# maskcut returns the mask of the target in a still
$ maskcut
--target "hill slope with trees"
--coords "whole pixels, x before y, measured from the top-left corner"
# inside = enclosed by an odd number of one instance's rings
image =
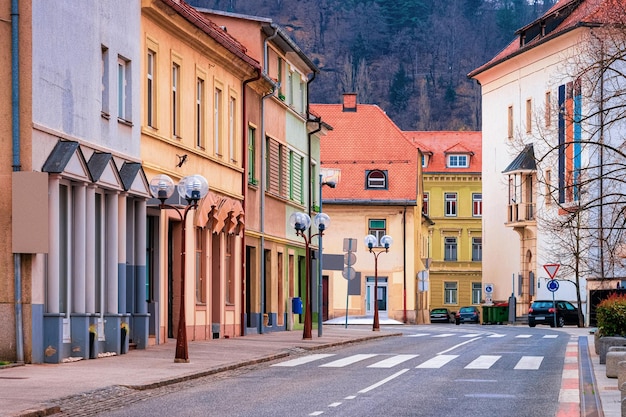
[[[256,16],[268,17],[288,31],[299,46],[319,67],[320,73],[311,86],[311,101],[317,103],[339,103],[344,92],[356,92],[360,103],[378,104],[402,130],[480,130],[480,86],[465,76],[471,71],[489,60],[515,38],[515,31],[544,13],[557,0],[283,0],[186,0],[191,4],[198,7]]]

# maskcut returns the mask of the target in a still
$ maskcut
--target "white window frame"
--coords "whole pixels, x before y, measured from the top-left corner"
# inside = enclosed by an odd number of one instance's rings
[[[444,195],[445,212],[444,213],[446,217],[457,217],[458,194],[455,192],[445,192]]]
[[[454,305],[458,304],[458,283],[455,281],[444,281],[444,304],[449,305]]]
[[[482,217],[482,193],[472,193],[472,216],[475,217]]]
[[[447,166],[450,168],[465,168],[469,167],[469,156],[465,154],[452,154],[447,156]]]
[[[387,189],[388,185],[387,176],[386,172],[376,169],[368,172],[366,177],[367,183],[367,189]],[[373,177],[376,173],[382,175],[382,178],[377,176]]]
[[[132,103],[131,76],[131,62],[123,57],[118,55],[118,110],[117,114],[119,120],[130,122],[132,118],[132,108],[131,101]]]

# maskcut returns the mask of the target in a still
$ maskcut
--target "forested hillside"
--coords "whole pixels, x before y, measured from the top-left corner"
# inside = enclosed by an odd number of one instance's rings
[[[287,30],[300,47],[319,66],[320,74],[311,85],[311,101],[318,103],[339,103],[343,92],[356,92],[360,103],[378,104],[404,130],[480,130],[480,88],[475,81],[467,79],[466,74],[490,59],[515,38],[515,31],[544,13],[557,0],[187,0],[190,4],[199,7],[270,18]]]

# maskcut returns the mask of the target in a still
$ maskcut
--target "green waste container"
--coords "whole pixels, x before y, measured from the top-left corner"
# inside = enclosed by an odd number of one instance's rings
[[[503,303],[501,304],[496,304],[489,306],[483,306],[483,324],[503,324],[508,322],[508,303]]]
[[[482,324],[491,324],[492,322],[493,310],[493,306],[491,305],[484,305],[482,308],[483,311],[482,316]]]

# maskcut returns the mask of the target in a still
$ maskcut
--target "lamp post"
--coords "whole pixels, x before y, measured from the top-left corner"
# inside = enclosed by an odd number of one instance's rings
[[[209,188],[207,180],[202,176],[197,174],[182,178],[176,188],[180,196],[187,200],[187,205],[182,212],[178,207],[165,203],[167,199],[173,195],[175,186],[173,180],[168,176],[164,174],[156,175],[151,181],[149,186],[152,196],[160,200],[159,209],[173,209],[180,217],[182,226],[181,243],[181,291],[180,308],[175,357],[174,361],[178,363],[185,363],[189,362],[188,353],[188,346],[186,333],[185,300],[186,238],[186,223],[187,215],[191,209],[196,209],[199,200],[206,196]]]
[[[380,331],[379,319],[378,298],[378,256],[382,253],[387,253],[389,249],[393,242],[393,239],[388,235],[381,236],[380,243],[384,248],[384,250],[374,251],[374,247],[378,244],[378,240],[375,236],[370,234],[365,237],[365,244],[368,248],[370,253],[374,253],[375,265],[375,270],[374,303],[374,308],[373,331]]]
[[[305,261],[306,276],[305,287],[306,285],[305,302],[305,318],[303,334],[303,339],[312,339],[312,284],[310,266],[310,239],[318,235],[323,235],[330,222],[330,217],[323,213],[319,213],[315,216],[314,223],[320,232],[309,237],[304,232],[311,226],[311,220],[308,214],[301,212],[295,212],[289,217],[290,224],[296,231],[296,235],[303,237],[305,244],[305,249],[306,263]]]
[[[322,272],[323,264],[323,260],[322,233],[320,233],[318,237],[319,254],[318,267],[318,337],[322,337],[323,319],[323,276]],[[331,188],[335,188],[340,177],[340,170],[322,169],[321,168],[319,178],[319,211],[322,212],[322,206],[323,202],[322,195],[322,187],[325,185]]]

